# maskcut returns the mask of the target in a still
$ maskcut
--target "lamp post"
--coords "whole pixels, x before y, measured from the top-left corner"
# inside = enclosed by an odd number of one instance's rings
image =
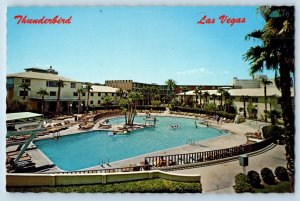
[[[72,113],[72,104],[69,104],[69,115],[73,114]]]
[[[243,173],[246,174],[246,165],[247,167],[249,163],[248,156],[247,154],[242,154],[244,155],[240,155],[239,158],[239,162],[240,166],[244,167],[243,168]]]

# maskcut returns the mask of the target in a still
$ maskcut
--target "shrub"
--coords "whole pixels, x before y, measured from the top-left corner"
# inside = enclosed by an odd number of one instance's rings
[[[136,107],[138,108],[136,109],[141,110],[161,110],[165,111],[166,109],[167,108],[163,106],[159,106],[145,105],[140,105]]]
[[[217,111],[215,112],[208,110],[207,111],[203,109],[197,108],[180,107],[174,106],[176,107],[171,108],[172,111],[177,111],[186,112],[202,114],[219,115],[219,116],[224,117],[228,119],[234,119],[236,114],[230,113],[228,113],[224,111]]]
[[[247,182],[247,176],[244,174],[240,173],[235,176],[235,186],[232,188],[234,188],[236,193],[253,192],[255,191],[253,187]]]
[[[275,177],[271,169],[270,169],[266,167],[262,169],[261,172],[262,179],[265,184],[272,185],[276,184],[275,181]]]
[[[275,174],[277,178],[281,181],[289,181],[289,178],[288,173],[286,169],[287,168],[281,167],[283,166],[278,166],[275,170]]]
[[[252,187],[256,188],[260,188],[261,186],[261,180],[260,176],[258,172],[251,170],[253,171],[249,171],[247,175],[247,180],[250,184]]]
[[[271,126],[266,126],[262,128],[264,138],[274,137],[276,139],[281,139],[284,133],[284,129],[278,126],[270,125]]]

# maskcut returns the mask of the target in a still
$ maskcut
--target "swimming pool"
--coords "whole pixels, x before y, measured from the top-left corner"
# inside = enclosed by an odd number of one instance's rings
[[[210,127],[204,127],[199,125],[197,129],[194,124],[195,119],[168,117],[157,117],[156,127],[150,127],[137,131],[133,131],[128,135],[108,135],[108,131],[93,131],[61,137],[59,140],[49,139],[37,141],[35,143],[38,147],[55,165],[64,170],[72,171],[73,170],[78,170],[102,164],[102,160],[111,162],[120,160],[174,147],[187,144],[188,141],[200,141],[228,134]],[[119,117],[117,118],[111,119],[109,123],[114,124],[124,123],[124,117]],[[145,117],[138,116],[134,121],[138,123],[146,123],[143,119]],[[178,125],[181,127],[176,129],[171,129],[169,125]]]

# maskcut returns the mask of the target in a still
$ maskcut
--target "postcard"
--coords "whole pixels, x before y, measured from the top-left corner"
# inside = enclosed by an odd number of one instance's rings
[[[178,193],[182,194],[193,193],[197,196],[202,194],[285,193],[292,196],[295,191],[295,39],[295,6],[217,6],[7,6],[6,41],[6,192],[115,193]]]

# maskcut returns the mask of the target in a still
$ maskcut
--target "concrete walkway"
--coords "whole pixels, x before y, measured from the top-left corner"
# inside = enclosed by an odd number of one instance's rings
[[[234,192],[233,185],[234,187],[234,177],[239,173],[243,172],[243,168],[239,164],[239,160],[230,162],[216,165],[197,168],[181,170],[173,171],[172,172],[187,174],[201,174],[201,180],[203,191],[203,193],[230,193]],[[284,147],[278,144],[276,147],[262,154],[254,156],[249,158],[249,165],[245,171],[256,170],[259,174],[262,168],[267,167],[274,171],[276,167],[281,166],[285,167],[286,165]]]

